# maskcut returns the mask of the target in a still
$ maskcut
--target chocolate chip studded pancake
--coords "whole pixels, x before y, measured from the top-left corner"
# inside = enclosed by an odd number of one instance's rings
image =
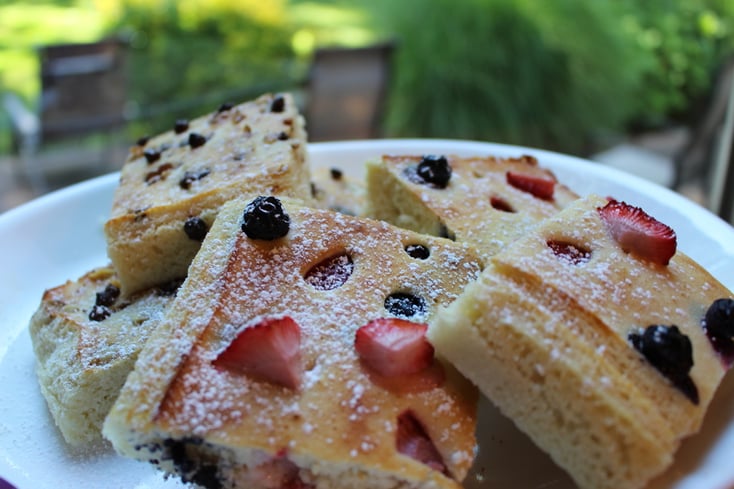
[[[346,174],[337,167],[319,167],[312,170],[312,193],[317,207],[357,216],[363,215],[366,200],[364,183]]]
[[[593,196],[577,201],[492,257],[478,281],[468,286],[460,298],[437,315],[427,334],[439,352],[445,356],[584,488],[637,489],[669,466],[681,439],[697,431],[713,395],[730,363],[734,333],[734,303],[732,293],[676,248],[675,232],[637,207]]]
[[[124,295],[170,280],[183,278],[219,208],[224,202],[239,196],[258,193],[279,194],[310,200],[309,173],[305,152],[306,136],[303,120],[290,94],[262,95],[256,100],[233,106],[224,105],[215,112],[191,121],[177,121],[172,130],[148,140],[142,140],[131,149],[128,160],[122,168],[119,186],[115,192],[111,216],[105,226],[108,254],[119,275]]]
[[[425,339],[426,323],[440,305],[448,305],[479,272],[478,258],[469,248],[443,239],[423,236],[379,222],[301,206],[292,200],[260,197],[251,202],[236,200],[225,205],[208,235],[168,315],[147,346],[106,421],[104,433],[122,454],[159,464],[165,470],[210,488],[351,487],[405,487],[458,488],[474,458],[476,393],[450,366],[434,356],[433,348]]]
[[[46,291],[30,323],[30,333],[36,358],[36,371],[40,386],[51,413],[64,438],[69,444],[81,446],[102,440],[101,431],[102,423],[149,335],[163,315],[175,292],[175,288],[149,290],[127,300],[119,298],[119,281],[110,267],[103,267],[89,272],[82,277]]]
[[[577,198],[576,194],[560,183],[550,171],[540,166],[534,157],[528,156],[517,158],[475,157],[464,158],[453,156],[430,155],[426,156],[383,156],[380,160],[367,163],[367,215],[419,232],[446,237],[474,245],[484,257],[491,256],[543,219],[554,214]]]

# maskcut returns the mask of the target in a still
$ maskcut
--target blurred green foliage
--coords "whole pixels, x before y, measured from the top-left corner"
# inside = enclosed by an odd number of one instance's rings
[[[130,61],[131,97],[145,126],[137,131],[152,133],[168,128],[174,118],[194,116],[212,110],[222,103],[258,95],[259,87],[264,90],[285,84],[291,77],[292,50],[290,43],[291,32],[285,21],[285,3],[280,1],[222,0],[207,2],[164,0],[121,0],[119,9],[120,15],[110,28],[128,37],[130,44]]]
[[[689,121],[691,117],[695,117],[703,104],[707,92],[718,69],[725,58],[734,55],[734,3],[730,0],[652,0],[641,2],[634,0],[626,0],[626,13],[622,20],[623,29],[635,43],[641,56],[646,58],[646,67],[643,74],[643,84],[639,92],[639,107],[631,119],[640,127],[656,126],[671,120]]]
[[[575,153],[588,153],[605,134],[666,123],[673,114],[681,115],[709,88],[713,70],[732,49],[733,2],[714,0],[651,0],[646,2],[605,0],[579,2],[575,0],[464,0],[401,1],[375,0],[364,4],[373,14],[375,27],[396,35],[400,45],[386,124],[391,135],[469,138],[535,146]]]
[[[37,64],[32,47],[40,44],[90,41],[108,35],[123,35],[130,43],[130,81],[132,112],[140,117],[133,134],[167,129],[174,118],[196,116],[223,102],[256,95],[261,90],[293,87],[305,76],[311,50],[323,44],[360,45],[382,38],[396,38],[398,45],[386,122],[386,135],[475,139],[521,144],[580,154],[592,150],[600,136],[692,119],[711,83],[713,73],[727,55],[734,53],[734,3],[730,0],[461,0],[111,0],[81,0],[14,2],[0,0],[0,90],[14,90],[32,102],[38,93]],[[0,137],[0,151],[8,147]]]

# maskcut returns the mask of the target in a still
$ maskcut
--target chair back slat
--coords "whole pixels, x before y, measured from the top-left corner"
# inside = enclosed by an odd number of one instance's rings
[[[384,107],[391,71],[391,61],[395,46],[390,42],[356,48],[320,48],[315,51],[308,79],[306,106],[306,121],[310,140],[317,141],[355,139],[366,139],[379,137]]]
[[[123,123],[125,108],[127,100],[125,54],[126,46],[116,38],[93,43],[46,46],[40,49],[41,75],[41,95],[39,111],[41,122],[42,140],[46,141],[114,127]]]

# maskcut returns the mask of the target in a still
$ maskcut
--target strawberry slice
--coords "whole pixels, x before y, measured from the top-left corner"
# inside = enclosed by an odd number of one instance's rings
[[[395,376],[411,374],[419,372],[430,366],[433,360],[434,349],[425,336],[427,325],[396,318],[382,318],[371,321],[357,330],[355,338],[355,348],[362,361],[373,370],[384,376]]]
[[[506,172],[506,180],[508,184],[520,190],[531,194],[543,200],[553,200],[554,190],[556,181],[553,178],[510,171]]]
[[[439,452],[421,424],[411,411],[406,411],[399,415],[397,422],[396,445],[398,452],[426,465],[448,476],[448,471]]]
[[[676,235],[672,228],[650,216],[640,208],[612,199],[603,207],[597,209],[613,237],[619,244],[625,252],[630,252],[646,260],[662,265],[667,265],[670,259],[676,253],[677,240]]]
[[[300,327],[290,316],[267,318],[241,331],[228,347],[222,352],[214,362],[216,366],[258,377],[273,383],[295,389],[299,386],[302,372],[300,357]]]

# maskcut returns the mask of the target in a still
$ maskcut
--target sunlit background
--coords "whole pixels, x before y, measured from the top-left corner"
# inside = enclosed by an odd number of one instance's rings
[[[647,134],[665,134],[673,149],[663,149],[673,156],[706,112],[718,74],[734,54],[734,3],[730,0],[436,0],[310,1],[288,0],[69,0],[50,2],[0,2],[0,94],[15,94],[31,111],[38,108],[41,87],[37,49],[46,45],[96,41],[109,37],[121,38],[127,47],[125,125],[122,136],[125,142],[170,128],[172,119],[196,116],[214,109],[222,101],[241,101],[266,91],[293,90],[306,97],[309,72],[315,51],[325,47],[360,47],[393,42],[394,52],[379,133],[380,137],[431,137],[473,139],[543,148],[589,157]],[[11,119],[7,110],[0,112],[0,191],[5,209],[21,201],[24,175],[18,173]],[[93,135],[75,146],[106,144]],[[123,161],[114,161],[103,170],[116,169]]]

